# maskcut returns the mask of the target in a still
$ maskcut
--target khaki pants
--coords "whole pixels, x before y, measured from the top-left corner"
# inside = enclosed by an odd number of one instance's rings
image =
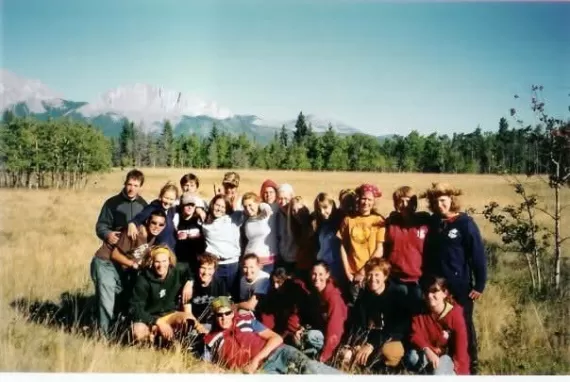
[[[155,337],[158,333],[158,328],[155,324],[151,327],[145,323],[139,322],[135,322],[132,326],[132,330],[135,341],[143,341],[148,340],[153,341]],[[192,317],[191,313],[179,312],[173,312],[160,317],[157,322],[163,322],[171,326],[174,331],[182,329],[186,324],[186,320]]]

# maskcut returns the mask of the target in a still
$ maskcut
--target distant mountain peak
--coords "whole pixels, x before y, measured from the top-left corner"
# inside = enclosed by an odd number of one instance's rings
[[[63,97],[59,94],[53,91],[40,81],[24,78],[4,69],[0,69],[0,109],[3,110],[13,105],[24,102],[29,110],[34,113],[41,113],[46,112],[45,105],[49,105],[55,107],[60,106],[63,102]]]

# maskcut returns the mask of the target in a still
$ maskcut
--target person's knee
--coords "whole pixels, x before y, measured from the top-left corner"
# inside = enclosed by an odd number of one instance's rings
[[[324,346],[324,336],[322,332],[318,330],[308,330],[306,334],[305,339],[306,344],[307,344],[312,347],[319,350]]]
[[[383,345],[381,351],[384,358],[386,366],[394,367],[398,365],[404,356],[405,352],[402,342],[398,341],[390,341]]]
[[[138,322],[139,323],[134,323],[132,329],[133,337],[135,341],[143,341],[149,338],[150,334],[150,330],[148,326],[146,324]]]
[[[419,352],[415,349],[410,349],[405,355],[404,359],[404,363],[407,369],[418,369],[420,365],[420,356]]]

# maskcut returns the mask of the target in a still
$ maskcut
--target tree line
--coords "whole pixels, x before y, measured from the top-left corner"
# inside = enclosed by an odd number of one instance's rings
[[[111,139],[113,165],[122,167],[145,166],[208,168],[243,168],[330,171],[419,172],[436,173],[519,173],[532,174],[543,173],[551,164],[549,153],[551,141],[547,128],[542,125],[532,126],[510,126],[505,117],[498,120],[498,132],[483,132],[479,127],[470,133],[439,134],[435,133],[425,136],[413,131],[406,136],[392,136],[383,139],[363,134],[339,135],[330,125],[326,132],[319,134],[314,131],[301,112],[298,116],[294,131],[289,131],[282,127],[268,144],[262,145],[248,138],[245,134],[233,135],[222,131],[214,124],[208,136],[203,139],[196,134],[175,136],[172,124],[166,120],[161,134],[149,134],[138,129],[132,122],[126,121],[119,137]]]

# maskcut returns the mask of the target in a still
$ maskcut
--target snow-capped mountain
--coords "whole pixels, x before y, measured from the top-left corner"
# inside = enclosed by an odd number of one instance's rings
[[[89,122],[101,128],[104,134],[117,137],[126,118],[147,131],[160,131],[165,120],[169,120],[174,127],[176,134],[192,134],[207,135],[214,123],[223,131],[239,134],[244,133],[262,142],[270,140],[278,129],[285,125],[286,129],[294,130],[296,119],[284,121],[272,121],[252,115],[238,115],[212,101],[206,101],[197,96],[160,87],[141,84],[117,87],[102,94],[91,102],[78,102],[65,99],[62,95],[55,93],[39,81],[22,77],[0,68],[0,111],[11,110],[17,115],[31,115],[39,119],[55,118],[62,116]],[[306,118],[307,123],[312,125],[313,130],[318,133],[326,131],[330,122],[333,126],[334,130],[341,134],[352,134],[360,131],[343,123],[315,117],[309,114]]]

